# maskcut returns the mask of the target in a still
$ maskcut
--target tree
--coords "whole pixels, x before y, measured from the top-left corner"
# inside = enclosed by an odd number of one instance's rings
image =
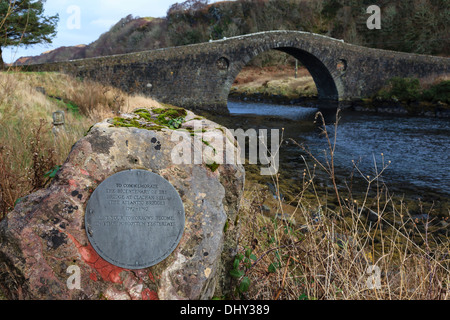
[[[191,15],[197,11],[199,11],[203,9],[208,6],[209,2],[209,0],[187,0],[184,2],[180,3],[176,3],[171,6],[168,11],[167,14],[168,17],[173,14],[178,13],[189,12]]]
[[[59,20],[59,16],[45,16],[43,6],[46,0],[0,0],[0,70],[4,68],[4,64],[2,56],[2,48],[10,46],[27,46],[42,43],[50,43],[56,34],[56,26]]]

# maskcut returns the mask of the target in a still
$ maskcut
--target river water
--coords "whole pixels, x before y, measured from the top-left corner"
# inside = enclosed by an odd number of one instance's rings
[[[337,131],[335,155],[336,171],[342,186],[350,182],[352,175],[361,182],[361,188],[364,189],[364,180],[359,172],[354,169],[354,162],[363,175],[372,177],[385,166],[387,167],[380,178],[394,194],[417,199],[427,197],[447,201],[450,197],[450,119],[443,119],[346,111],[342,111]],[[314,121],[318,109],[302,107],[230,101],[228,105],[231,115],[226,117],[214,117],[214,121],[233,129],[284,129],[283,144],[280,150],[280,175],[291,180],[293,184],[300,184],[306,166],[302,157],[309,159],[307,153],[296,145],[291,139],[308,147],[312,154],[322,161],[326,160],[323,151],[328,149],[327,139],[321,133],[321,127]],[[330,137],[333,142],[334,134],[335,111],[325,116]]]

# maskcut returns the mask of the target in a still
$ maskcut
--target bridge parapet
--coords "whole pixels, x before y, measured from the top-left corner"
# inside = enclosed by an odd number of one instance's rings
[[[143,93],[163,102],[181,106],[193,110],[202,109],[225,114],[229,92],[235,79],[244,66],[259,54],[271,50],[283,51],[297,58],[309,71],[313,77],[319,93],[319,98],[334,101],[366,98],[374,95],[393,77],[431,78],[450,74],[450,58],[403,53],[369,48],[348,44],[343,41],[316,34],[294,31],[269,31],[199,44],[119,55],[28,66],[29,71],[55,71],[67,73],[113,85],[130,92]]]

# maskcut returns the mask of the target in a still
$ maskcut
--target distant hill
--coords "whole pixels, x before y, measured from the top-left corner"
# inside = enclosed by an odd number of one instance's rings
[[[45,52],[38,56],[26,57],[19,58],[15,63],[16,65],[31,64],[36,64],[61,61],[94,57],[149,50],[164,47],[166,43],[157,39],[158,30],[162,29],[160,25],[164,25],[165,19],[133,17],[130,15],[122,19],[107,32],[101,35],[99,39],[88,45],[80,45],[65,47],[61,47],[51,51]]]
[[[85,45],[76,45],[78,46],[63,47],[57,48],[57,49],[45,52],[38,56],[21,57],[14,63],[17,65],[46,63],[50,62],[84,58],[85,57],[84,53],[87,46]]]
[[[356,2],[351,0],[264,0],[252,1],[246,0],[226,1],[209,4],[207,0],[188,0],[172,5],[165,18],[142,18],[129,15],[121,20],[94,42],[85,46],[64,47],[33,57],[22,57],[15,63],[42,63],[126,53],[204,42],[214,39],[271,30],[298,30],[327,35],[354,44],[377,48],[408,52],[450,56],[450,1],[446,0],[385,0]],[[369,16],[366,11],[370,3],[380,5],[382,12],[382,30],[369,30],[365,24]]]

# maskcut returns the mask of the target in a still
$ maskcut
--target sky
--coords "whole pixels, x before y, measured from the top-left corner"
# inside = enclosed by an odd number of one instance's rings
[[[5,62],[9,63],[14,61],[21,57],[39,55],[44,52],[55,49],[62,46],[72,46],[82,44],[87,45],[98,39],[100,35],[106,32],[122,18],[130,14],[134,16],[145,17],[165,17],[168,9],[172,4],[185,1],[183,0],[74,0],[47,0],[44,6],[45,10],[45,14],[50,16],[58,13],[60,18],[57,30],[57,35],[53,40],[52,44],[40,45],[36,45],[28,47],[8,47],[3,49],[3,57]]]

